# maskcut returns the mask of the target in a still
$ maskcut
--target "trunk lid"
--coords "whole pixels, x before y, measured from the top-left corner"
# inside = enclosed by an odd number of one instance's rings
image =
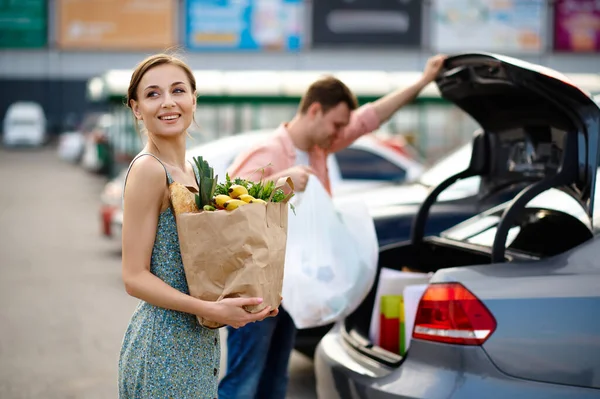
[[[598,138],[600,122],[600,110],[589,94],[576,87],[563,75],[550,69],[511,58],[492,54],[473,53],[449,57],[436,82],[443,97],[454,103],[474,118],[483,129],[487,142],[480,173],[482,177],[482,194],[494,192],[513,184],[535,182],[560,174],[565,175],[566,184],[562,187],[581,203],[590,218],[593,211],[593,190],[598,162]]]

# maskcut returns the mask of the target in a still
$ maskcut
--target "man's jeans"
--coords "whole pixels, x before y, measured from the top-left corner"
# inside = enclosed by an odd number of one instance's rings
[[[296,329],[292,319],[284,309],[280,306],[278,315],[259,322],[249,324],[239,329],[228,328],[227,353],[227,371],[219,386],[219,399],[285,399],[288,382],[288,364],[294,345]]]

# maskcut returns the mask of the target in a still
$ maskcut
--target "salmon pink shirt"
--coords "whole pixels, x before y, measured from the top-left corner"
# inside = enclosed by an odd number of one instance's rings
[[[281,124],[275,131],[274,135],[257,145],[239,155],[228,169],[228,173],[232,178],[237,177],[255,181],[260,180],[264,168],[264,180],[275,174],[292,167],[296,164],[296,150],[285,124]],[[327,158],[330,153],[339,151],[347,147],[358,138],[375,130],[380,126],[380,121],[372,104],[368,103],[362,106],[351,113],[349,124],[343,128],[339,135],[332,143],[330,149],[324,150],[316,146],[308,151],[310,164],[316,175],[331,195],[331,188],[327,165]]]

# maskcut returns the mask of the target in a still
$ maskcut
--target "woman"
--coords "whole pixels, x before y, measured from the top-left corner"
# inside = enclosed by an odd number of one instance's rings
[[[191,125],[196,107],[196,82],[188,66],[175,57],[159,54],[147,58],[134,70],[128,91],[127,105],[131,108],[137,123],[142,121],[147,135],[147,146],[130,164],[124,192],[123,253],[122,275],[127,293],[141,300],[133,315],[125,335],[119,361],[119,397],[140,399],[175,398],[217,398],[220,357],[219,331],[202,327],[197,321],[196,315],[237,328],[278,313],[268,307],[258,314],[250,314],[241,307],[261,303],[261,298],[227,299],[217,302],[206,302],[190,296],[181,259],[175,218],[169,205],[168,184],[173,181],[197,188],[193,165],[185,160],[187,128]]]

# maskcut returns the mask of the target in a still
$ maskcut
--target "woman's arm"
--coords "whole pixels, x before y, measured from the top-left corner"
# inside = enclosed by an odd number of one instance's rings
[[[150,272],[150,261],[156,233],[159,215],[163,206],[167,184],[165,170],[157,160],[149,156],[137,159],[130,170],[124,192],[124,214],[122,238],[122,277],[128,294],[156,306],[197,315],[210,320],[238,327],[252,321],[261,320],[268,316],[271,309],[267,308],[258,314],[250,314],[243,310],[241,306],[258,304],[262,301],[257,298],[250,298],[212,302],[203,301],[183,293],[172,287]]]
[[[203,314],[209,311],[206,303],[183,293],[167,284],[150,272],[150,261],[156,233],[159,215],[163,206],[167,184],[165,171],[162,165],[152,157],[146,156],[136,160],[130,170],[124,192],[124,204],[122,242],[122,277],[128,294],[156,306],[193,314]]]

